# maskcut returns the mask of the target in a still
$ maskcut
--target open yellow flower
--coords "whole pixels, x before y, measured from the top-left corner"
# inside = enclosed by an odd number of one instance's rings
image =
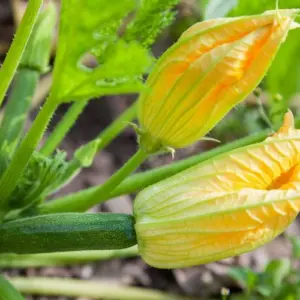
[[[197,165],[163,181],[147,188],[138,195],[134,204],[134,211],[136,219],[136,230],[140,255],[147,263],[158,268],[177,268],[206,263],[250,251],[270,241],[283,231],[296,217],[300,208],[300,130],[294,130],[292,112],[287,112],[283,126],[277,133],[263,142],[245,147],[226,153]]]
[[[195,24],[184,33],[176,44],[171,47],[159,60],[155,68],[147,80],[147,89],[140,95],[138,116],[141,127],[141,131],[145,133],[141,137],[141,146],[150,152],[158,149],[163,146],[179,148],[193,143],[210,131],[230,109],[245,98],[259,83],[267,71],[280,45],[284,41],[289,30],[299,26],[293,20],[298,10],[288,9],[290,10],[268,11],[261,15],[210,20]]]

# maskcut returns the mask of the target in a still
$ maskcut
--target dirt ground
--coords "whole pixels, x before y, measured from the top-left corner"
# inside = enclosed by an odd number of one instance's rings
[[[284,237],[280,237],[271,243],[253,252],[219,262],[191,268],[172,270],[159,270],[148,266],[139,258],[105,261],[71,267],[30,268],[26,270],[4,270],[12,275],[62,277],[105,280],[124,283],[130,285],[153,288],[185,295],[191,295],[207,299],[211,299],[213,295],[218,295],[222,287],[229,287],[238,288],[227,276],[228,268],[233,265],[248,266],[256,270],[261,270],[268,259],[276,257],[288,257],[290,253],[290,246]],[[75,148],[93,138],[102,130],[121,112],[128,106],[135,97],[136,96],[118,96],[92,100],[89,104],[80,118],[63,143],[61,147],[71,154]],[[66,193],[102,183],[133,154],[136,148],[136,139],[133,130],[129,128],[106,149],[97,156],[93,165],[90,169],[85,170],[70,184],[63,189],[60,193]],[[3,58],[7,46],[10,42],[14,31],[11,11],[8,0],[0,0],[0,51]],[[132,211],[133,195],[116,198],[94,209],[100,211],[121,212],[128,213]],[[206,142],[200,142],[193,146],[176,152],[175,160],[209,149],[213,144]],[[172,158],[168,155],[149,159],[140,169],[147,169],[171,162]],[[157,53],[161,52],[170,42],[167,36],[154,48]],[[52,123],[53,126],[66,111],[67,105],[63,105],[57,113]],[[294,223],[287,231],[291,234],[300,234],[300,228],[299,223]],[[68,298],[60,297],[27,297],[31,299],[48,300],[53,299],[62,300]]]

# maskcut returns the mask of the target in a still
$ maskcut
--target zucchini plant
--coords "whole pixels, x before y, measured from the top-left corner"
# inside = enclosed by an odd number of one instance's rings
[[[297,180],[299,162],[298,131],[294,127],[293,112],[286,112],[283,124],[275,135],[268,137],[278,126],[277,122],[257,133],[163,167],[131,175],[150,156],[165,154],[174,156],[176,149],[189,146],[204,137],[233,107],[244,100],[261,82],[289,31],[300,27],[295,21],[300,9],[280,9],[246,17],[208,20],[194,24],[157,60],[151,52],[151,47],[158,36],[175,19],[178,0],[123,0],[116,3],[103,0],[61,0],[57,42],[53,40],[57,18],[57,10],[52,2],[43,6],[42,0],[30,0],[24,15],[0,71],[0,106],[4,100],[11,83],[0,128],[0,266],[39,266],[136,255],[140,254],[147,263],[158,268],[171,268],[195,265],[243,253],[271,240],[291,223],[300,209]],[[61,143],[91,99],[116,94],[133,94],[138,94],[137,100],[92,140],[78,148],[69,160],[65,152],[59,149]],[[93,163],[94,157],[121,133],[128,126],[135,128],[137,139],[137,152],[103,184],[49,200],[52,195]],[[115,289],[115,295],[103,287],[103,294],[99,293],[93,283],[53,280],[12,278],[10,282],[0,276],[0,297],[6,300],[23,298],[13,286],[25,293],[40,294],[44,291],[51,295],[53,286],[59,285],[62,295],[134,299],[182,299],[176,296],[158,292],[146,293],[139,289]],[[93,206],[119,195],[140,192],[135,202],[133,215],[117,213],[87,213]],[[51,89],[28,131],[24,126],[32,106],[32,99],[42,75],[52,72]],[[50,134],[44,135],[59,105],[70,103],[69,109]],[[276,213],[261,215],[260,210],[268,210],[272,204]],[[280,170],[270,176],[269,166],[280,166]],[[53,47],[55,51],[54,64],[49,65]],[[269,145],[271,156],[261,154]],[[261,182],[257,184],[257,173],[263,174]],[[285,153],[286,148],[294,149],[294,153]],[[273,144],[279,153],[272,153]]]

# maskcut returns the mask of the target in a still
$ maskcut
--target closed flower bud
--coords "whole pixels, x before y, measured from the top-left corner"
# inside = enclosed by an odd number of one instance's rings
[[[284,124],[277,133],[263,142],[244,147],[221,155],[199,164],[161,182],[147,188],[138,195],[134,204],[134,211],[136,219],[136,229],[139,251],[143,259],[150,265],[160,268],[177,268],[191,266],[211,262],[250,251],[270,241],[285,230],[288,225],[294,220],[300,210],[300,130],[293,129],[293,116],[291,112],[286,114]]]
[[[149,152],[165,147],[173,147],[178,148],[188,146],[202,137],[218,123],[232,107],[243,100],[259,83],[267,71],[280,45],[284,41],[289,30],[298,26],[293,20],[298,10],[288,9],[290,10],[269,11],[261,15],[233,18],[226,18],[206,21],[196,24],[183,33],[179,41],[170,48],[158,61],[156,66],[147,81],[145,91],[140,95],[138,116],[141,127],[140,145]]]

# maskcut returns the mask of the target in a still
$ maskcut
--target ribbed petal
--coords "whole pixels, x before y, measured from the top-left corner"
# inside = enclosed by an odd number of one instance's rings
[[[163,145],[175,147],[185,147],[203,136],[235,105],[243,100],[259,83],[267,71],[280,45],[284,40],[288,31],[295,27],[293,19],[297,10],[279,10],[280,18],[276,12],[269,12],[263,15],[246,17],[210,20],[196,24],[184,33],[177,43],[166,52],[159,60],[155,68],[147,80],[147,89],[139,98],[139,120],[143,129],[151,136]]]
[[[300,131],[293,128],[294,122],[292,113],[288,112],[285,117],[284,123],[277,133],[267,139],[263,142],[238,149],[201,163],[178,174],[147,188],[138,195],[134,203],[134,212],[136,219],[136,230],[139,248],[142,257],[151,265],[161,268],[175,268],[201,264],[239,254],[249,251],[271,240],[283,231],[296,217],[300,209]]]

